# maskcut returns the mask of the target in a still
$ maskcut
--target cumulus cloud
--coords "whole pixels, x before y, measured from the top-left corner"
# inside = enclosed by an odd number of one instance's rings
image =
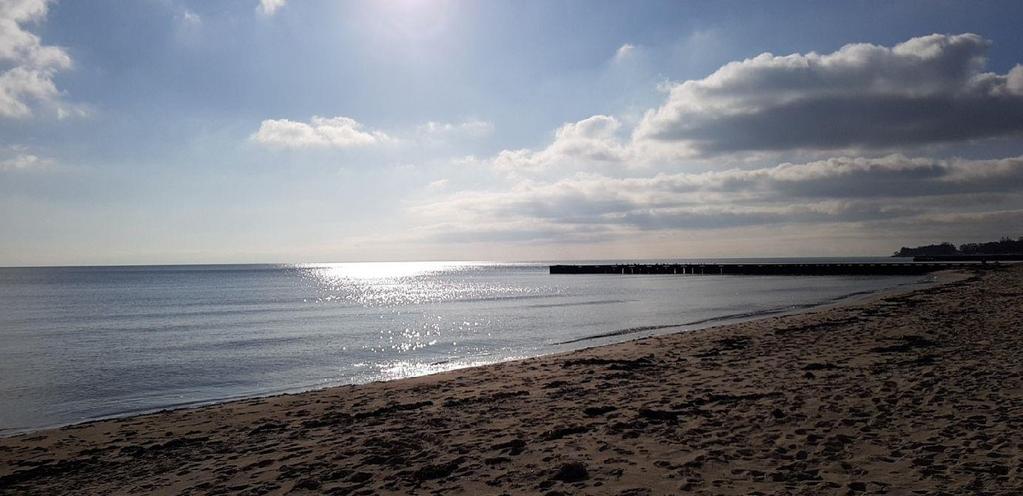
[[[911,39],[891,47],[860,43],[847,45],[829,54],[810,53],[781,56],[765,53],[753,58],[727,64],[702,80],[689,80],[672,86],[666,102],[646,114],[634,132],[634,139],[670,145],[682,153],[696,155],[767,150],[887,149],[904,146],[1012,136],[1023,134],[1023,69],[1019,65],[1004,75],[986,72],[986,54],[990,42],[975,34],[946,35],[936,34]]]
[[[623,61],[627,59],[634,53],[636,48],[633,44],[626,43],[617,49],[613,58],[614,62],[619,62]]]
[[[975,218],[988,237],[1005,234],[996,221],[1023,216],[1023,156],[989,160],[906,156],[926,150],[923,145],[959,143],[1010,137],[1023,133],[1023,65],[999,75],[985,70],[988,41],[973,34],[923,36],[889,47],[855,43],[830,54],[763,55],[723,66],[706,78],[672,85],[664,104],[647,112],[632,129],[626,129],[618,118],[601,114],[560,126],[545,147],[501,151],[490,158],[465,160],[466,164],[486,164],[512,181],[508,188],[454,192],[413,210],[423,230],[436,239],[454,241],[600,242],[672,235],[695,229],[773,229],[848,235],[877,228],[875,238],[925,230],[905,226],[935,226],[933,233],[949,232],[949,226]],[[715,168],[701,172],[677,172],[685,165]],[[645,171],[646,176],[620,177]]]
[[[460,192],[432,204],[416,207],[416,213],[442,238],[465,236],[538,238],[548,239],[560,232],[565,241],[603,233],[660,230],[712,229],[773,224],[859,223],[942,215],[971,206],[990,207],[996,194],[1023,204],[1023,156],[993,160],[937,160],[893,155],[873,159],[841,157],[799,164],[788,163],[764,169],[715,171],[699,173],[658,174],[652,177],[618,178],[582,173],[553,182],[521,181],[509,190]]]
[[[0,0],[0,77],[0,118],[22,118],[33,116],[35,105],[44,105],[53,109],[62,117],[78,111],[61,103],[61,94],[54,82],[55,73],[71,68],[72,63],[70,56],[60,47],[44,45],[38,36],[24,29],[26,24],[40,21],[46,17],[49,3],[45,0]]]
[[[849,44],[830,54],[809,53],[778,56],[766,53],[750,59],[727,64],[706,78],[670,85],[665,103],[645,113],[633,130],[623,130],[621,122],[613,116],[598,115],[559,127],[552,142],[543,149],[503,150],[489,161],[501,172],[530,172],[584,165],[619,164],[624,166],[675,163],[681,158],[766,157],[778,153],[824,152],[830,150],[867,152],[876,155],[928,145],[1023,135],[1023,65],[1017,65],[1003,75],[985,71],[986,53],[990,42],[974,34],[923,36],[890,47],[868,44]],[[618,54],[632,51],[631,45],[624,45]]]
[[[417,134],[426,139],[431,141],[452,139],[453,138],[478,138],[490,135],[495,128],[491,122],[473,119],[455,123],[445,122],[429,121],[416,127]]]
[[[200,15],[189,9],[184,9],[178,17],[183,24],[190,27],[194,27],[198,26],[202,24],[202,19]]]
[[[374,145],[388,142],[392,139],[384,132],[364,129],[362,124],[351,118],[341,116],[329,118],[314,116],[308,123],[283,119],[272,119],[264,120],[257,131],[250,136],[251,140],[266,146],[278,148],[347,148]]]
[[[0,171],[22,171],[40,169],[52,165],[52,160],[40,157],[34,154],[26,152],[23,147],[9,147],[11,148],[0,156]]]
[[[260,0],[258,8],[259,12],[265,15],[270,16],[274,15],[278,10],[284,7],[288,0]]]
[[[600,163],[621,163],[626,161],[629,151],[617,137],[622,124],[613,116],[596,115],[577,122],[564,124],[555,132],[553,142],[543,150],[535,151],[524,149],[502,151],[491,161],[496,169],[506,172],[524,172],[553,167]]]
[[[1009,72],[1006,79],[1007,88],[1009,93],[1017,95],[1023,95],[1023,65],[1016,64]]]

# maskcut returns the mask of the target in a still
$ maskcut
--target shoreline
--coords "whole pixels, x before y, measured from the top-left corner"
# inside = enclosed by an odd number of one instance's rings
[[[842,494],[864,490],[906,493],[912,490],[1006,491],[1019,485],[1023,470],[1017,452],[1023,441],[1008,420],[1023,413],[1023,383],[1016,328],[1023,319],[1023,267],[1017,266],[888,294],[865,295],[863,301],[682,332],[665,333],[602,346],[391,381],[342,386],[78,424],[0,438],[0,492],[59,493],[76,487],[83,493],[205,493],[220,489],[230,493],[264,494],[289,492],[355,494],[423,492],[487,493],[582,492],[595,494],[746,493],[750,491]]]
[[[862,304],[884,296],[895,295],[927,288],[968,277],[967,273],[959,268],[925,274],[917,280],[874,291],[848,294],[822,301],[794,306],[773,308],[745,315],[724,315],[687,323],[660,325],[633,329],[629,328],[549,344],[553,347],[589,341],[597,341],[623,336],[630,336],[621,340],[596,343],[568,350],[555,350],[545,353],[443,370],[420,375],[364,382],[333,383],[320,386],[303,386],[285,387],[278,390],[205,400],[199,400],[168,405],[158,408],[134,410],[65,423],[58,423],[36,427],[4,429],[0,428],[0,440],[39,432],[103,422],[184,410],[192,410],[240,401],[269,398],[315,392],[339,387],[360,386],[381,382],[399,381],[523,360],[557,356],[598,347],[613,346],[649,337],[704,330],[782,316],[805,314],[830,308]]]

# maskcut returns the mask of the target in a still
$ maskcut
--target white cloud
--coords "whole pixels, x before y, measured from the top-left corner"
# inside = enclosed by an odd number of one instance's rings
[[[819,156],[827,152],[878,154],[917,149],[924,145],[941,144],[1000,137],[1023,136],[1023,65],[1017,65],[1003,76],[984,71],[988,41],[974,34],[932,35],[908,40],[891,48],[867,44],[849,44],[834,53],[779,56],[766,53],[751,59],[726,64],[706,78],[670,85],[668,98],[660,107],[647,111],[626,139],[619,119],[601,114],[560,127],[546,148],[504,150],[488,161],[500,172],[517,173],[607,165],[636,166],[678,163],[680,159],[719,159],[726,154],[729,160],[761,163],[779,156]]]
[[[473,119],[455,123],[430,121],[416,127],[417,134],[428,140],[444,140],[463,137],[476,138],[484,137],[493,133],[494,126],[491,122]]]
[[[614,62],[619,62],[623,61],[627,59],[635,52],[636,48],[633,44],[626,43],[617,49],[613,58]]]
[[[807,53],[778,56],[768,53],[725,65],[704,79],[687,81],[674,85],[665,104],[647,113],[635,131],[633,138],[671,145],[684,154],[703,155],[741,151],[773,150],[888,149],[922,144],[943,143],[1023,134],[1023,69],[1015,68],[1004,76],[985,71],[986,53],[990,42],[975,34],[931,35],[912,39],[889,48],[870,44],[849,44],[830,54]]]
[[[565,124],[555,131],[553,142],[543,150],[533,151],[525,149],[501,151],[492,161],[495,168],[504,172],[526,172],[555,167],[565,167],[590,164],[613,164],[625,162],[630,151],[622,144],[617,135],[622,125],[614,116],[596,115],[577,122]]]
[[[202,24],[202,19],[200,15],[189,9],[185,9],[180,15],[180,19],[183,24],[187,26],[194,27]]]
[[[1017,64],[1008,72],[1006,83],[1008,92],[1018,95],[1023,95],[1023,65]]]
[[[490,158],[467,157],[459,163],[486,165],[514,180],[487,190],[454,192],[412,210],[426,236],[442,241],[614,242],[660,233],[671,237],[692,229],[761,230],[771,226],[796,232],[850,236],[876,229],[876,236],[896,238],[902,233],[922,234],[930,224],[938,233],[952,232],[955,222],[978,222],[962,228],[992,236],[1004,235],[1004,220],[1023,218],[1023,156],[989,160],[906,157],[906,153],[922,154],[930,146],[1023,135],[1023,64],[1001,75],[985,71],[987,40],[973,34],[922,36],[891,47],[855,43],[830,54],[765,55],[725,65],[706,78],[671,85],[665,103],[646,113],[630,131],[615,117],[601,114],[560,126],[549,143],[534,149],[503,150]],[[716,169],[697,173],[671,173],[687,163]],[[647,177],[620,177],[646,170]]]
[[[33,115],[35,105],[45,105],[55,110],[59,117],[80,112],[61,103],[61,94],[53,80],[57,72],[71,68],[72,62],[70,56],[60,47],[43,45],[39,37],[23,28],[25,24],[42,21],[46,16],[49,3],[45,0],[0,0],[0,97],[0,118],[25,118]]]
[[[365,130],[362,124],[348,117],[340,117],[327,118],[315,116],[307,123],[282,119],[276,120],[270,119],[262,121],[259,129],[250,136],[251,140],[266,146],[281,148],[347,148],[374,145],[388,142],[393,139],[381,131]]]
[[[368,129],[362,124],[352,118],[340,116],[329,118],[314,116],[308,123],[283,119],[268,119],[263,121],[257,131],[250,136],[251,140],[266,146],[282,148],[344,148],[366,146],[387,143],[398,143],[428,145],[448,143],[481,138],[491,134],[493,130],[493,123],[480,120],[469,120],[458,122],[429,121],[415,127],[414,133],[409,135],[393,134],[379,130]]]
[[[259,3],[258,10],[263,14],[269,16],[273,15],[287,3],[287,0],[260,0],[260,5]]]
[[[32,170],[44,168],[53,164],[52,160],[40,157],[30,153],[25,152],[23,147],[11,147],[5,157],[0,155],[0,171],[19,171]]]
[[[999,202],[1023,208],[1023,156],[992,160],[908,158],[900,154],[872,159],[841,157],[799,164],[787,163],[763,169],[714,171],[698,173],[657,174],[651,177],[620,178],[581,173],[553,182],[517,181],[510,189],[494,191],[461,191],[435,202],[414,207],[414,212],[435,236],[447,239],[472,239],[475,235],[496,239],[541,239],[569,241],[636,231],[715,229],[776,224],[802,225],[878,223],[910,218],[931,219],[958,213],[981,215]]]

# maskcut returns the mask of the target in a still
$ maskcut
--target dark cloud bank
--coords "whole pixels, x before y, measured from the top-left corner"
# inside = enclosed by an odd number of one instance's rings
[[[726,65],[705,79],[686,81],[673,87],[665,104],[647,113],[636,132],[638,138],[684,145],[699,153],[763,150],[866,148],[897,148],[909,145],[939,143],[1019,135],[1023,130],[1023,67],[1017,66],[1004,75],[987,72],[985,55],[990,42],[973,33],[951,36],[937,34],[913,39],[890,48],[867,44],[850,44],[831,54],[764,55]]]
[[[419,214],[444,221],[432,227],[440,238],[462,240],[485,239],[571,241],[635,231],[708,229],[777,224],[803,225],[850,224],[884,231],[931,232],[936,236],[959,233],[1014,234],[1006,231],[1023,226],[1023,157],[983,160],[905,156],[938,145],[985,151],[986,143],[1018,140],[1023,132],[1023,66],[1018,65],[1003,75],[987,71],[985,55],[990,42],[975,34],[935,35],[908,40],[892,47],[852,43],[831,54],[763,55],[725,65],[705,79],[686,81],[673,86],[663,105],[646,113],[627,142],[615,137],[619,122],[602,115],[561,128],[553,144],[540,151],[503,152],[494,163],[497,171],[528,170],[542,162],[546,171],[557,170],[558,163],[573,163],[573,174],[549,182],[521,179],[504,191],[461,192],[422,208]],[[663,155],[721,163],[717,171],[684,174],[685,159],[675,159],[678,165],[647,170],[647,177],[620,178],[579,171],[578,164],[596,155],[594,171],[611,163],[626,167],[642,161],[652,147]],[[833,158],[755,169],[727,168],[744,154],[806,153],[835,153]],[[599,116],[606,133],[581,133]]]

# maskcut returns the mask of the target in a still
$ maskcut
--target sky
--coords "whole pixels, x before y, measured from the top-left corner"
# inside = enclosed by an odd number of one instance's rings
[[[1023,236],[1023,37],[1021,2],[683,2],[379,0],[375,1],[289,0],[190,1],[186,0],[0,0],[0,266],[53,265],[466,260],[500,261],[724,257],[887,255],[902,246]]]

